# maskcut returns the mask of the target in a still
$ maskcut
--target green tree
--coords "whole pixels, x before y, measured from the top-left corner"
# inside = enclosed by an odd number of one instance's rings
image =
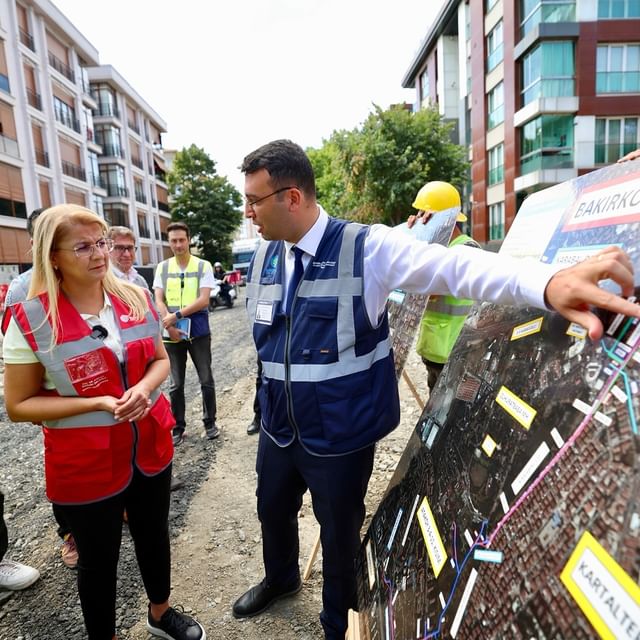
[[[374,105],[374,109],[360,128],[349,131],[337,131],[317,150],[307,150],[318,177],[318,199],[334,215],[369,223],[378,222],[393,225],[403,221],[412,210],[411,205],[421,185],[431,180],[449,181],[460,189],[463,185],[468,167],[464,148],[450,141],[452,125],[443,121],[436,108],[429,108],[412,113],[401,107],[393,107],[385,111]]]
[[[226,178],[217,174],[215,161],[202,149],[193,144],[177,152],[171,171],[166,175],[171,197],[171,212],[172,220],[185,222],[190,228],[192,239],[200,256],[210,261],[220,261],[228,267],[231,263],[231,245],[233,236],[242,220],[242,213],[240,209],[242,201],[241,195]]]

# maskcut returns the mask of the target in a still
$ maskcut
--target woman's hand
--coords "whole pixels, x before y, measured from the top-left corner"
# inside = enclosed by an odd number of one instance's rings
[[[150,410],[151,406],[150,393],[149,389],[140,382],[126,391],[120,398],[115,401],[114,416],[117,421],[121,422],[138,420],[146,416]]]

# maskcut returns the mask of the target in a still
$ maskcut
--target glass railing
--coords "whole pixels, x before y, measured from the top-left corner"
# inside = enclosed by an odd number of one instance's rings
[[[503,46],[501,43],[487,58],[487,72],[489,72],[495,68],[503,59]]]
[[[505,226],[503,222],[498,224],[490,225],[489,230],[489,240],[500,240],[504,238],[505,232]]]
[[[93,110],[93,116],[109,116],[117,118],[120,116],[118,108],[112,103],[98,102],[98,106],[97,109]]]
[[[86,175],[85,171],[82,167],[69,162],[63,160],[61,163],[63,173],[68,176],[73,177],[77,179],[82,181],[86,181]]]
[[[3,134],[0,134],[0,152],[11,156],[15,158],[20,158],[19,149],[17,140],[9,137]]]
[[[488,184],[491,185],[499,183],[504,181],[504,164],[494,168],[488,171]]]
[[[607,93],[640,93],[640,71],[621,71],[617,72],[596,72],[596,93],[600,94]]]
[[[57,121],[79,133],[80,133],[80,124],[78,120],[67,112],[55,108],[55,117]]]
[[[557,78],[539,78],[526,88],[522,93],[522,105],[524,106],[538,98],[575,96],[575,81],[573,77],[559,77]]]
[[[615,163],[618,159],[636,149],[639,145],[635,142],[629,142],[625,143],[596,143],[594,157],[595,164],[610,164]]]
[[[128,192],[127,188],[116,184],[109,183],[106,185],[107,191],[109,196],[114,197],[128,197]]]
[[[33,36],[20,28],[19,33],[20,42],[27,47],[33,51],[35,51],[35,48]]]
[[[111,143],[99,143],[102,147],[102,155],[104,156],[122,158],[123,156],[122,150],[119,145],[115,145]]]
[[[541,2],[527,15],[521,25],[521,37],[523,37],[539,24],[544,23],[571,22],[575,22],[575,2]]]
[[[524,175],[531,172],[541,170],[568,168],[573,168],[574,165],[572,148],[556,148],[552,149],[545,149],[537,150],[520,158],[520,175]]]
[[[71,68],[65,63],[50,52],[49,53],[48,57],[50,66],[70,80],[70,81],[75,83],[75,74]]]
[[[505,121],[504,120],[504,105],[501,105],[489,113],[487,121],[488,125],[488,129],[491,129]]]

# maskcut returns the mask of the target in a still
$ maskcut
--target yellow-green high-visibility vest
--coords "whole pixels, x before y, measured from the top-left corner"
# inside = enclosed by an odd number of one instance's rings
[[[422,319],[416,350],[424,359],[437,363],[445,363],[462,328],[466,318],[473,305],[473,300],[456,298],[449,295],[443,296],[431,296]],[[464,244],[480,248],[478,244],[469,236],[462,234],[450,242],[449,247]]]

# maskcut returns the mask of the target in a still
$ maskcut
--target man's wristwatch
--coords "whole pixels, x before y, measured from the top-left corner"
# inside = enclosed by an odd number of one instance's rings
[[[181,311],[179,310],[175,312],[176,319],[180,320],[181,319],[183,318],[183,315]]]

